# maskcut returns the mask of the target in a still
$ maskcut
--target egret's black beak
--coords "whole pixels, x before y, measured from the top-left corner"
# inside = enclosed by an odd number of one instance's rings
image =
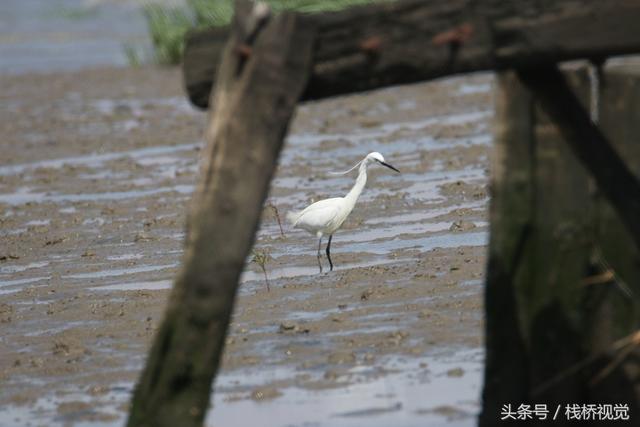
[[[389,168],[399,173],[401,172],[396,168],[393,166],[389,164],[384,162],[380,162],[380,164]]]

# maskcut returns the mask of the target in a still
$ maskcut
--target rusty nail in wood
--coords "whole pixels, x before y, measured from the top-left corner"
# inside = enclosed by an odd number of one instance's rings
[[[241,58],[246,59],[251,56],[252,52],[252,47],[248,45],[243,43],[238,46],[236,50],[238,54]]]
[[[382,38],[378,36],[371,36],[363,41],[359,44],[360,49],[368,53],[374,53],[378,52],[381,48],[382,44]]]
[[[474,31],[473,25],[469,23],[464,23],[464,24],[446,31],[437,34],[431,39],[432,44],[437,46],[449,44],[462,44],[468,41],[471,37]]]

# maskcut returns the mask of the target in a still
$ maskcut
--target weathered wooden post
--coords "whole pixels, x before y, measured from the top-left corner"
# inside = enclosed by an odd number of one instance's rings
[[[568,424],[563,405],[575,403],[627,403],[632,414],[636,414],[640,404],[636,373],[640,366],[637,359],[620,357],[638,352],[632,345],[621,345],[640,327],[640,253],[633,234],[636,230],[630,214],[639,200],[620,200],[621,190],[605,187],[615,182],[594,168],[611,167],[611,162],[622,161],[616,153],[632,154],[611,174],[629,180],[629,197],[633,197],[640,170],[637,137],[620,130],[638,127],[628,122],[630,113],[620,114],[621,108],[634,109],[628,98],[620,95],[621,88],[631,81],[612,75],[601,94],[602,140],[594,142],[585,122],[586,112],[580,105],[562,98],[567,90],[542,86],[548,76],[522,73],[504,72],[498,78],[495,155],[492,164],[491,236],[486,291],[486,326],[487,352],[481,426],[493,426],[499,422],[505,404],[515,411],[520,404],[546,404],[552,416],[560,404],[562,412],[556,422]],[[572,73],[571,82],[581,99],[588,99],[586,73]],[[578,119],[585,126],[576,132],[572,117]],[[553,101],[566,109],[548,108]],[[577,134],[586,134],[584,140],[571,139]],[[610,135],[615,143],[612,147],[604,138]],[[627,176],[621,167],[632,170]]]
[[[243,1],[237,3],[235,20],[224,52],[211,102],[213,107],[206,136],[207,143],[199,182],[190,207],[186,248],[181,271],[176,280],[165,317],[156,337],[144,371],[135,389],[128,426],[201,426],[209,404],[213,379],[218,367],[241,271],[254,240],[261,210],[289,122],[309,75],[314,28],[300,15],[289,13],[272,16],[262,6]]]

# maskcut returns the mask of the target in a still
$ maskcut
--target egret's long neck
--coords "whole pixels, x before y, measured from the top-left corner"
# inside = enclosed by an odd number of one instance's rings
[[[359,173],[354,186],[345,197],[351,209],[353,208],[364,188],[366,184],[367,178],[367,166],[366,161],[363,161],[359,168]]]

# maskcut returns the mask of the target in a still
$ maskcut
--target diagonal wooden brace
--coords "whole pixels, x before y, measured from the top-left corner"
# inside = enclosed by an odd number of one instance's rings
[[[629,169],[601,131],[592,121],[569,86],[564,76],[555,65],[551,65],[517,70],[519,78],[538,99],[542,107],[559,130],[574,153],[594,178],[601,191],[611,203],[632,236],[638,248],[640,248],[640,181]]]

